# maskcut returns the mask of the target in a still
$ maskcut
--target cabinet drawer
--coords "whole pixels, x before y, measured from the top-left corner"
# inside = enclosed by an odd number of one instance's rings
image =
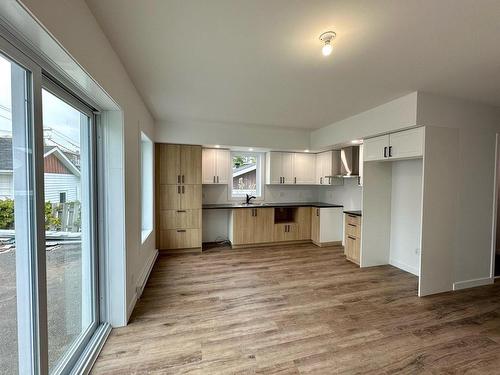
[[[361,229],[360,225],[358,225],[347,222],[346,225],[345,230],[347,235],[350,236],[357,238],[360,238],[361,234]]]
[[[162,210],[160,213],[160,230],[179,229],[199,229],[201,226],[201,216],[199,208],[194,210]]]
[[[358,226],[362,225],[361,224],[361,217],[359,216],[348,214],[346,214],[346,224],[352,224]]]
[[[161,230],[160,234],[159,249],[173,249],[194,248],[201,247],[201,229],[173,229],[171,230]]]
[[[360,239],[348,235],[347,237],[346,235],[346,245],[345,254],[347,258],[351,261],[356,263],[359,264],[360,260]]]

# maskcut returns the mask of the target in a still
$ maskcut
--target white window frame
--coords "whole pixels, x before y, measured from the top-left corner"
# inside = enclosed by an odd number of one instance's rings
[[[153,166],[154,161],[153,154],[153,143],[149,137],[142,131],[140,133],[140,155],[141,161],[140,165],[141,181],[140,191],[141,197],[141,244],[143,244],[149,237],[153,231],[154,210],[153,203],[153,181],[154,177]]]
[[[250,156],[256,156],[257,158],[256,180],[257,192],[261,194],[256,195],[255,200],[259,201],[263,201],[265,198],[265,194],[264,179],[265,173],[264,169],[265,165],[265,153],[261,152],[239,151],[231,151],[230,156],[230,171],[228,185],[228,201],[240,201],[245,199],[245,196],[233,196],[233,183],[232,164],[233,156],[237,155]]]

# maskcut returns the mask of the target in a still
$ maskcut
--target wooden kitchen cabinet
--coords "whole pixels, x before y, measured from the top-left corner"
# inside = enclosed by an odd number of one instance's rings
[[[157,247],[162,250],[199,248],[201,251],[201,228],[202,182],[201,146],[165,144],[155,144],[156,170],[155,178],[156,184],[156,217],[158,225],[157,236]]]
[[[201,217],[199,209],[187,210],[174,210],[171,209],[167,210],[162,210],[160,213],[159,230],[177,229],[195,229],[201,227]]]
[[[242,208],[232,210],[232,241],[233,245],[239,245],[254,244],[272,242],[274,237],[274,208]]]
[[[294,154],[289,152],[268,152],[266,156],[266,184],[294,184]]]
[[[359,265],[360,261],[361,235],[361,217],[347,213],[345,215],[345,222],[344,253],[347,259]]]
[[[297,240],[311,240],[311,207],[298,207],[297,210],[296,222],[298,227],[297,230]]]
[[[161,185],[158,187],[159,201],[159,207],[161,210],[172,209],[176,210],[199,209],[201,208],[201,203],[202,189],[201,185]]]
[[[202,184],[228,184],[230,172],[231,163],[229,150],[219,149],[202,149]]]
[[[295,241],[299,239],[298,226],[296,223],[281,223],[279,224],[274,224],[274,242]]]

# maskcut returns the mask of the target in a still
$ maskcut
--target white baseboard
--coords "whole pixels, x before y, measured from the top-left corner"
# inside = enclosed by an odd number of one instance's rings
[[[494,278],[488,277],[484,277],[486,278],[481,278],[462,281],[455,282],[453,285],[453,290],[460,290],[475,287],[487,285],[495,283],[494,282]]]
[[[417,267],[414,267],[407,264],[394,259],[390,259],[389,262],[389,264],[395,267],[399,268],[416,276],[419,276],[419,271]]]
[[[138,300],[142,294],[145,286],[158,256],[159,252],[156,248],[151,254],[151,255],[147,261],[145,266],[138,280],[134,293],[133,297],[130,302],[127,309],[127,320],[129,319]]]

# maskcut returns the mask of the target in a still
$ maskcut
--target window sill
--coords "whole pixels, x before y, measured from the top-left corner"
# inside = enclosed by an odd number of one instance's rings
[[[152,232],[152,229],[144,229],[146,230],[142,230],[141,235],[141,244],[144,244],[147,239],[148,239]]]

